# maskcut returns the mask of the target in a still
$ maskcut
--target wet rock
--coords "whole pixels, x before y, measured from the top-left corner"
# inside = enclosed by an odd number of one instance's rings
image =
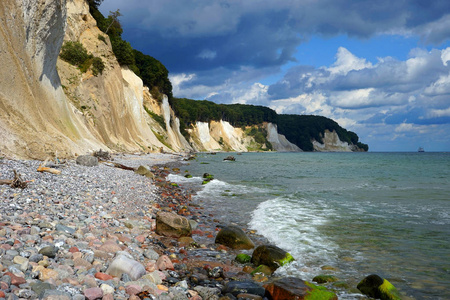
[[[311,299],[334,300],[338,300],[337,296],[332,292],[323,287],[318,287],[312,284],[306,282],[298,278],[292,277],[285,277],[274,281],[264,286],[271,299],[275,300],[286,299],[306,299],[311,298]]]
[[[335,276],[331,275],[318,275],[313,278],[312,281],[319,283],[319,284],[331,282],[334,282],[338,280]]]
[[[368,296],[376,299],[389,300],[397,300],[401,299],[400,295],[396,288],[388,281],[375,274],[372,274],[363,279],[356,287],[364,294]]]
[[[238,294],[236,298],[238,299],[247,300],[261,300],[264,298],[260,297],[262,296],[256,295],[245,293],[241,294]]]
[[[215,239],[215,243],[219,244],[224,245],[233,249],[251,249],[255,247],[254,243],[251,241],[242,229],[234,225],[230,225],[220,230]]]
[[[98,158],[93,156],[87,155],[82,155],[77,157],[76,162],[79,165],[91,167],[99,165],[98,164]]]
[[[261,296],[262,298],[265,294],[265,289],[260,285],[259,284],[252,281],[229,281],[225,286],[222,292],[225,293],[223,294],[229,293],[235,296],[239,295],[237,294],[247,293]]]
[[[262,264],[266,265],[266,266],[270,267],[273,272],[279,267],[289,263],[295,259],[291,255],[282,249],[276,246],[270,245],[263,245],[256,248],[253,253],[251,261],[254,265],[258,266]]]
[[[156,233],[161,235],[178,238],[184,236],[192,236],[192,231],[191,226],[187,218],[178,215],[174,213],[167,212],[163,212],[159,211],[156,217]]]
[[[140,278],[145,275],[146,271],[143,265],[136,261],[124,255],[118,255],[114,260],[109,267],[106,272],[108,274],[116,277],[120,277],[124,273],[128,275],[132,280],[136,280]]]

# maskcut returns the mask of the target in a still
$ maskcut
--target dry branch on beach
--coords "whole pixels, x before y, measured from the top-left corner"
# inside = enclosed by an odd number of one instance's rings
[[[46,159],[42,165],[39,165],[39,167],[37,169],[38,172],[47,172],[53,174],[59,175],[61,172],[62,171],[53,168],[45,167],[45,166],[47,163],[48,159]]]
[[[9,185],[14,188],[19,188],[23,189],[27,187],[27,182],[22,180],[20,174],[17,173],[16,170],[13,170],[14,174],[14,178],[11,180],[4,179],[0,179],[0,185]]]

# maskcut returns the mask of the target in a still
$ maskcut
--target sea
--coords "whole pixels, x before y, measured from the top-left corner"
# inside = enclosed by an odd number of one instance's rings
[[[450,153],[401,153],[397,152],[331,153],[308,152],[290,153],[265,152],[261,153],[236,153],[198,154],[196,159],[183,166],[183,174],[168,176],[170,180],[198,191],[194,198],[212,211],[223,224],[237,224],[256,231],[271,243],[289,252],[296,260],[293,264],[277,269],[276,275],[297,277],[310,281],[317,275],[324,274],[334,275],[341,283],[327,286],[337,290],[339,299],[362,299],[355,286],[367,275],[376,274],[390,281],[406,299],[450,299]],[[203,173],[213,174],[215,179],[202,186]],[[236,161],[224,161],[225,156],[233,155]],[[184,173],[190,173],[194,178],[186,179]]]

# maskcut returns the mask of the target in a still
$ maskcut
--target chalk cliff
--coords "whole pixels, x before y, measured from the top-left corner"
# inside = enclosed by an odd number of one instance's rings
[[[180,130],[180,121],[170,106],[168,99],[164,94],[159,100],[154,98],[138,76],[128,68],[120,66],[112,50],[109,37],[97,28],[96,20],[90,15],[87,2],[82,0],[0,0],[0,114],[0,153],[11,157],[43,159],[51,156],[70,157],[100,149],[111,151],[142,152],[155,151],[183,152],[198,151],[248,151],[269,149],[265,143],[257,143],[255,137],[250,135],[246,128],[236,128],[226,121],[197,122],[187,130],[190,136],[184,136]],[[105,66],[101,74],[95,74],[90,68],[85,72],[59,58],[61,47],[67,41],[79,42],[93,55],[100,58]],[[267,134],[267,140],[275,151],[301,151],[301,149],[287,140],[285,136],[278,133],[277,126],[271,123],[254,124]],[[335,132],[324,132],[323,144],[314,141],[314,150],[319,151],[354,151],[353,145],[341,142]]]
[[[2,67],[0,73],[0,141],[0,151],[14,157],[20,157],[41,158],[57,152],[61,156],[69,156],[76,152],[80,153],[91,148],[98,148],[103,145],[87,130],[80,118],[73,113],[73,108],[65,96],[55,66],[63,39],[66,26],[66,0],[42,1],[33,1],[1,0],[0,5],[0,63]]]
[[[312,142],[314,147],[314,151],[325,152],[346,152],[359,151],[357,147],[349,144],[340,140],[338,134],[334,131],[330,132],[329,130],[325,130],[324,135],[323,133],[322,143],[319,142],[314,140]]]

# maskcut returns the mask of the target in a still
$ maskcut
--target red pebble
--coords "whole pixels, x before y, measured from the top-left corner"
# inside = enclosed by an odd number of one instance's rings
[[[7,275],[10,276],[11,280],[11,284],[17,286],[19,286],[21,284],[26,283],[26,280],[22,277],[15,276],[14,274],[10,272],[7,272],[3,275]]]
[[[72,253],[79,252],[81,251],[76,247],[74,246],[72,247],[71,247],[68,251]]]
[[[97,272],[95,275],[95,278],[100,279],[100,280],[105,281],[113,279],[113,277],[112,276],[101,272]]]
[[[6,298],[6,296],[4,292],[0,290],[0,298]]]

